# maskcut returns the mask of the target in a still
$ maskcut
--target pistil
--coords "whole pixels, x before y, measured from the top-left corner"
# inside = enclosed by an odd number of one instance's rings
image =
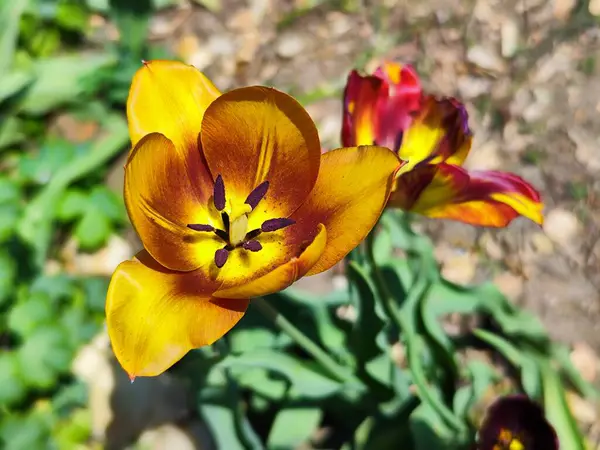
[[[213,192],[213,202],[215,207],[221,214],[224,230],[217,228],[209,224],[188,224],[187,227],[197,232],[212,232],[224,242],[225,246],[215,252],[214,258],[215,264],[219,269],[225,265],[231,251],[239,247],[251,252],[257,252],[262,250],[262,245],[256,238],[261,234],[279,230],[295,223],[294,219],[284,218],[275,218],[264,221],[259,229],[247,231],[249,220],[248,216],[257,206],[267,193],[269,186],[268,180],[263,182],[253,189],[246,199],[244,204],[233,204],[229,214],[224,210],[227,204],[225,186],[221,174],[216,177]]]

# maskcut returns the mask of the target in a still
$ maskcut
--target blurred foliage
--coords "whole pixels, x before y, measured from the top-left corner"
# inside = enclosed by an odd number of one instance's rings
[[[482,416],[482,407],[496,396],[519,390],[546,405],[548,417],[556,429],[563,449],[584,449],[583,439],[565,403],[566,386],[591,400],[598,398],[596,390],[582,379],[571,363],[566,347],[552,342],[537,318],[513,306],[491,283],[469,287],[458,286],[441,278],[430,240],[411,231],[407,216],[388,211],[367,241],[352,254],[347,269],[349,287],[324,297],[312,297],[291,288],[267,298],[283,316],[294,317],[294,323],[348,371],[345,377],[319,366],[279,329],[274,328],[253,310],[217,345],[192,352],[177,368],[180,375],[192,379],[193,374],[207,374],[196,385],[199,411],[213,433],[220,449],[291,449],[304,442],[311,442],[321,448],[385,450],[393,448],[424,450],[443,449],[472,449],[474,436]],[[449,337],[442,319],[459,315],[479,318],[478,325]],[[344,318],[338,309],[352,304],[355,314]],[[331,431],[324,436],[314,434],[317,428]],[[505,382],[512,373],[517,385]],[[467,357],[476,350],[481,358]]]
[[[305,353],[288,335],[252,309],[235,329],[215,345],[192,352],[173,371],[193,385],[198,412],[210,428],[219,449],[291,449],[303,442],[317,442],[324,448],[363,449],[373,450],[396,448],[424,450],[470,448],[481,412],[477,409],[493,395],[513,388],[502,381],[514,373],[518,389],[543,402],[565,449],[584,449],[582,439],[564,400],[566,387],[596,400],[597,392],[582,380],[570,362],[567,349],[550,341],[538,320],[509,303],[492,284],[469,287],[457,286],[441,278],[429,239],[412,232],[407,216],[387,212],[368,240],[351,254],[347,268],[348,288],[321,298],[290,289],[267,298],[283,317],[294,317],[294,323],[343,368],[343,373],[332,371]],[[90,417],[85,386],[70,373],[75,352],[102,328],[107,279],[57,272],[49,262],[60,258],[60,249],[73,238],[82,252],[101,249],[112,234],[119,233],[127,222],[121,195],[104,186],[108,168],[128,147],[128,133],[123,111],[131,79],[141,60],[166,56],[164,49],[147,46],[148,19],[153,12],[174,3],[168,0],[16,0],[0,2],[0,448],[9,450],[71,449],[90,440]],[[61,113],[94,125],[94,132],[80,140],[67,139],[50,126]],[[441,320],[455,315],[479,318],[477,327],[456,336],[449,336]],[[103,35],[106,30],[93,25],[100,17],[111,21],[127,39],[113,39]],[[479,360],[466,357],[470,350],[496,356]],[[196,1],[215,12],[222,6],[218,1]],[[350,304],[354,313],[344,316],[338,312]],[[327,96],[339,92],[338,86],[327,87]],[[356,2],[337,2],[350,11]]]
[[[70,449],[90,439],[90,423],[86,387],[71,374],[71,365],[76,352],[101,330],[103,322],[104,303],[108,280],[104,277],[82,276],[54,269],[51,260],[60,260],[60,249],[72,238],[80,251],[94,251],[103,247],[111,235],[120,231],[127,221],[122,196],[105,187],[105,179],[111,163],[128,147],[128,131],[123,112],[127,89],[135,65],[148,51],[144,45],[149,10],[143,15],[130,15],[116,4],[103,12],[104,17],[138,32],[137,41],[111,41],[98,37],[92,19],[101,2],[68,0],[18,0],[0,3],[0,406],[0,448],[9,450]],[[81,138],[67,138],[67,134],[82,123],[90,124],[90,131]],[[73,118],[65,133],[56,130],[57,117]]]

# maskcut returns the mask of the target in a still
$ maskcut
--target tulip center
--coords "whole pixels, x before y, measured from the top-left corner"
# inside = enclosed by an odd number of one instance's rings
[[[262,246],[258,239],[259,235],[279,230],[295,223],[291,218],[279,218],[269,219],[263,222],[260,228],[248,231],[249,214],[253,211],[266,194],[269,187],[269,182],[265,181],[252,190],[242,205],[233,203],[228,213],[226,209],[226,201],[224,181],[219,174],[214,183],[213,201],[215,208],[220,212],[224,230],[208,224],[188,224],[187,227],[195,231],[213,233],[224,242],[225,246],[215,252],[214,261],[218,268],[223,267],[227,260],[230,252],[238,248],[252,252],[257,252],[261,250]]]
[[[520,439],[509,430],[505,429],[502,429],[499,434],[497,444],[493,448],[493,450],[523,450],[526,448]]]

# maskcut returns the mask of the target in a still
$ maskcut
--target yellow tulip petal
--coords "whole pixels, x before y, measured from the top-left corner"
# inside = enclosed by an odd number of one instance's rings
[[[132,147],[144,136],[150,133],[157,132],[162,134],[172,141],[177,149],[186,148],[196,148],[202,119],[207,106],[221,94],[209,79],[194,67],[179,62],[155,60],[147,62],[138,70],[133,79],[127,103],[127,114]]]
[[[195,269],[206,263],[198,246],[204,244],[205,250],[215,252],[220,242],[213,234],[200,234],[187,228],[187,224],[210,223],[214,220],[206,206],[212,193],[212,181],[206,182],[207,171],[197,151],[183,153],[174,151],[174,146],[167,138],[160,134],[155,133],[146,136],[139,142],[131,154],[125,168],[124,198],[131,221],[145,247],[156,260],[169,269],[187,271]]]
[[[453,202],[469,185],[469,174],[462,168],[441,163],[437,165],[421,164],[405,174],[400,170],[400,175],[396,178],[389,204],[395,207],[423,214],[433,208]]]
[[[499,192],[490,194],[490,199],[507,206],[514,210],[516,214],[527,218],[539,225],[542,225],[544,221],[543,210],[544,205],[541,202],[539,198],[537,200],[525,195],[513,192],[509,193]]]
[[[317,234],[313,241],[306,247],[298,257],[294,257],[287,262],[279,266],[274,270],[255,280],[232,288],[220,290],[212,294],[216,297],[239,298],[247,298],[256,297],[272,293],[277,292],[290,286],[297,280],[305,275],[321,256],[326,246],[327,236],[326,228],[321,224],[319,224]]]
[[[452,203],[433,207],[425,211],[415,211],[432,218],[441,219],[453,220],[477,226],[490,227],[506,227],[518,214],[514,210],[505,204],[489,200],[484,201],[470,201],[462,203]]]
[[[234,90],[222,95],[210,105],[205,114],[202,124],[201,140],[204,154],[211,172],[215,177],[220,174],[224,179],[227,195],[231,198],[243,202],[253,189],[265,181],[269,181],[268,195],[260,202],[259,209],[266,211],[273,217],[287,217],[302,203],[314,185],[319,169],[321,149],[316,128],[311,118],[298,102],[291,97],[272,88],[260,87],[247,87]]]
[[[217,229],[225,230],[221,215],[216,211],[212,198],[213,182],[206,186],[196,176],[202,169],[202,163],[197,153],[188,153],[188,160],[178,159],[179,153],[173,151],[173,146],[164,136],[155,133],[144,137],[138,144],[132,153],[125,169],[125,201],[130,218],[146,250],[162,265],[172,270],[184,271],[199,270],[203,272],[203,292],[208,293],[247,283],[268,273],[278,266],[299,255],[302,243],[293,234],[295,225],[284,229],[262,234],[256,238],[263,248],[255,252],[238,247],[229,251],[226,263],[220,269],[215,262],[215,253],[227,244],[213,232],[196,231],[186,226],[190,224],[210,225]],[[259,207],[250,214],[251,223],[241,232],[242,238],[247,231],[257,228],[253,223],[264,221],[265,216],[264,209]]]
[[[464,168],[444,163],[436,165],[421,165],[397,178],[395,188],[388,205],[397,207],[434,218],[456,220],[474,225],[490,227],[505,227],[520,214],[539,224],[543,223],[543,207],[538,192],[526,181],[511,173],[495,171],[484,171],[468,173]]]
[[[398,154],[402,160],[407,161],[398,174],[405,173],[413,169],[417,164],[426,160],[431,163],[447,162],[453,164],[461,165],[469,152],[472,138],[468,125],[468,117],[464,106],[457,101],[451,98],[438,99],[432,96],[428,96],[423,99],[421,110],[404,133]]]
[[[143,251],[136,260],[121,263],[112,277],[107,294],[106,307],[107,327],[113,350],[120,364],[132,379],[138,376],[155,376],[165,371],[192,349],[211,344],[232,328],[243,316],[248,304],[248,300],[218,299],[200,294],[195,287],[202,283],[198,272],[177,273],[163,268]]]
[[[308,275],[319,273],[333,266],[338,262],[364,239],[376,223],[389,196],[394,175],[400,164],[396,154],[384,147],[363,146],[338,149],[323,154],[318,180],[308,199],[292,216],[297,222],[298,232],[308,234],[314,231],[319,223],[323,223],[327,231],[327,242],[324,252],[315,265],[309,270]]]

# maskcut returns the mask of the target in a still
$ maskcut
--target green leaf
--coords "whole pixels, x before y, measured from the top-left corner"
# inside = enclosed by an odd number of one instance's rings
[[[465,424],[454,413],[445,402],[441,394],[441,386],[428,380],[426,369],[423,359],[425,355],[431,354],[431,350],[421,331],[420,312],[420,306],[422,302],[429,294],[433,276],[429,273],[431,264],[430,255],[420,254],[415,262],[413,269],[416,273],[404,300],[404,292],[399,295],[403,301],[401,305],[390,305],[390,311],[391,319],[395,320],[402,331],[401,338],[405,341],[408,364],[413,379],[423,403],[428,405],[440,418],[440,422],[444,427],[444,434],[461,433],[465,432]],[[387,268],[390,273],[386,277],[386,283],[392,291],[401,289],[408,284],[399,281],[405,276],[406,266],[393,264]]]
[[[260,440],[253,429],[246,415],[238,387],[233,381],[227,370],[210,370],[210,375],[218,375],[219,381],[218,398],[211,401],[207,400],[205,393],[211,388],[204,384],[200,397],[198,408],[202,417],[210,429],[215,442],[216,448],[230,450],[258,450],[263,448]],[[209,380],[215,376],[209,376]]]
[[[69,276],[64,274],[60,274],[58,275],[41,275],[36,278],[31,285],[30,290],[32,294],[41,294],[47,296],[55,308],[61,300],[70,299],[75,293],[73,282]]]
[[[18,361],[14,353],[7,351],[9,352],[0,353],[0,410],[4,407],[10,406],[19,402],[25,397],[27,391],[25,385],[19,377]]]
[[[539,398],[541,393],[540,374],[534,355],[529,353],[526,348],[520,348],[514,343],[504,338],[486,330],[478,329],[473,331],[474,335],[490,345],[506,358],[512,365],[520,371],[522,387],[528,395],[533,398]]]
[[[238,356],[229,355],[216,366],[225,369],[230,369],[233,376],[251,368],[262,368],[286,378],[290,383],[290,395],[293,396],[314,399],[321,399],[329,397],[341,391],[342,385],[336,381],[317,371],[315,367],[309,363],[283,353],[266,350],[261,350],[250,353],[246,353]]]
[[[81,249],[86,250],[95,250],[101,247],[107,240],[111,233],[113,228],[111,223],[107,217],[100,211],[90,207],[75,228],[73,234],[77,240]]]
[[[109,10],[110,6],[109,4],[109,0],[86,0],[87,5],[90,10],[105,13]]]
[[[41,325],[49,323],[54,319],[55,315],[51,304],[46,296],[38,294],[30,296],[26,301],[14,305],[10,311],[8,317],[8,328],[24,338],[28,337],[35,329]]]
[[[361,425],[356,432],[355,437],[358,445],[356,447],[348,445],[343,447],[343,450],[387,450],[399,448],[409,450],[413,450],[413,441],[409,427],[409,422],[406,420],[368,417]],[[401,447],[398,446],[401,442]]]
[[[55,413],[60,416],[67,416],[72,412],[74,408],[85,407],[88,403],[88,389],[86,384],[80,380],[67,385],[63,385],[57,393],[52,397],[52,408]]]
[[[81,32],[85,30],[88,24],[88,15],[83,6],[75,2],[61,1],[57,6],[55,19],[57,24],[63,28],[77,32]]]
[[[381,265],[388,261],[393,255],[394,248],[392,236],[391,231],[388,226],[383,226],[376,230],[371,233],[376,233],[374,238],[373,247],[373,251],[375,262],[379,265]],[[385,221],[381,222],[385,225]]]
[[[422,403],[410,417],[409,424],[414,441],[413,450],[453,450],[459,448],[464,448],[465,435],[458,435],[454,434],[448,435],[443,432],[444,428],[441,419],[430,405]]]
[[[121,196],[115,193],[104,186],[96,186],[91,192],[89,198],[89,203],[90,207],[96,209],[101,212],[112,221],[116,223],[123,222],[126,216],[126,211]]]
[[[464,420],[467,420],[472,407],[482,400],[496,381],[499,381],[499,377],[492,366],[486,363],[476,360],[467,362],[468,377],[471,381],[468,385],[458,388],[454,396],[453,403],[453,409],[456,415],[460,417]]]
[[[88,195],[80,189],[74,188],[67,191],[61,200],[57,209],[57,218],[64,221],[70,221],[85,214],[85,213],[89,206]]]
[[[257,327],[253,328],[244,328],[241,322],[242,327],[234,329],[231,333],[228,334],[228,339],[230,346],[231,353],[237,354],[255,351],[255,350],[269,348],[277,346],[278,336],[271,330],[267,328],[261,328]]]
[[[109,281],[107,277],[88,277],[79,280],[79,282],[83,291],[83,295],[85,300],[85,309],[91,312],[103,315],[105,308],[105,302]]]
[[[19,236],[35,250],[35,261],[39,267],[44,264],[47,250],[52,238],[52,226],[58,204],[64,192],[70,184],[82,177],[102,166],[120,150],[126,146],[129,139],[127,125],[123,118],[119,115],[110,115],[105,120],[104,127],[107,137],[97,140],[94,144],[85,154],[71,161],[55,174],[47,185],[29,202],[19,223],[18,230]]]
[[[540,362],[540,370],[542,378],[544,397],[544,405],[548,421],[553,425],[557,433],[561,448],[572,450],[585,450],[584,440],[570,411],[567,403],[564,388],[558,373],[548,360],[542,359]]]
[[[582,374],[574,367],[570,354],[570,350],[565,346],[561,344],[554,344],[552,347],[552,356],[561,367],[561,370],[570,383],[577,389],[582,396],[589,400],[594,400],[598,398],[599,394],[593,384],[583,379]]]
[[[371,360],[381,353],[376,341],[377,336],[383,328],[384,323],[376,312],[375,289],[371,281],[365,272],[356,263],[352,262],[348,265],[347,274],[352,288],[355,288],[353,298],[353,302],[356,307],[357,313],[357,318],[353,325],[351,334],[349,337],[349,343],[353,350],[353,354],[358,358],[359,365]]]
[[[267,296],[268,301],[277,305],[280,313],[287,317],[294,317],[296,321],[303,323],[303,332],[310,338],[321,343],[331,353],[344,361],[352,357],[345,346],[346,335],[342,329],[335,324],[329,310],[350,302],[347,291],[336,291],[324,296],[316,296],[295,288],[289,288],[280,292]]]
[[[99,70],[116,62],[115,56],[104,53],[79,53],[72,55],[65,55],[36,61],[34,68],[35,80],[25,94],[20,105],[20,110],[25,113],[33,115],[41,115],[69,102],[81,101],[81,97],[85,92],[84,80],[93,75]]]
[[[0,177],[0,204],[18,202],[21,197],[21,192],[17,184],[13,181],[5,177]]]
[[[0,448],[7,450],[30,450],[47,448],[49,433],[49,428],[46,420],[42,415],[34,411],[26,415],[11,415],[3,417],[0,427]]]
[[[516,367],[520,367],[523,361],[523,357],[520,350],[514,344],[503,337],[482,329],[474,329],[473,334],[483,341],[490,345],[505,357],[510,363]]]
[[[287,392],[289,383],[285,380],[281,379],[264,369],[257,368],[255,369],[247,369],[243,371],[237,371],[231,374],[232,378],[242,387],[250,390],[264,398],[274,401],[281,401]]]
[[[127,0],[109,0],[110,6],[110,14],[116,23],[122,35],[127,36],[127,39],[122,40],[121,43],[134,57],[139,57],[143,56],[143,50],[145,45],[150,15],[152,11],[152,5],[151,0],[138,0],[134,2]]]
[[[28,4],[28,0],[13,0],[0,2],[0,28],[1,32],[0,37],[0,80],[12,64],[19,31],[19,25],[21,16]]]
[[[89,441],[91,436],[92,412],[88,409],[77,409],[70,416],[53,427],[52,436],[56,443],[57,448],[66,450],[76,448],[84,448]]]
[[[25,140],[26,136],[24,123],[23,120],[14,116],[10,116],[0,121],[0,149],[2,149],[19,143]]]
[[[17,225],[20,218],[20,209],[18,205],[12,204],[4,204],[0,206],[0,243],[7,241],[12,235]]]
[[[519,310],[507,300],[494,284],[488,283],[471,287],[458,286],[445,280],[438,280],[431,288],[427,301],[428,305],[423,309],[424,321],[429,324],[435,322],[440,315],[452,313],[469,314],[478,312],[489,315],[500,327],[505,335],[515,339],[524,339],[532,343],[543,346],[549,343],[548,336],[541,323],[536,317],[524,311]],[[441,343],[446,340],[446,345],[450,345],[448,339],[442,332],[429,329],[435,334],[435,338]]]
[[[0,248],[0,305],[2,305],[9,297],[13,291],[17,268],[16,263],[10,253],[6,250]]]
[[[94,321],[87,311],[80,308],[69,308],[60,315],[60,323],[63,327],[68,339],[69,348],[75,350],[85,343],[91,340],[98,331],[100,327],[100,321]]]
[[[215,440],[216,448],[231,450],[247,450],[247,447],[241,443],[237,434],[231,430],[235,430],[235,417],[233,412],[229,406],[218,405],[214,404],[201,404],[199,407],[203,419],[211,430],[211,434]],[[257,446],[253,449],[257,450],[261,447]]]
[[[317,428],[322,418],[322,412],[319,408],[311,407],[294,407],[281,410],[277,415],[270,431],[267,443],[268,450],[286,450],[299,447],[299,445],[308,441]]]
[[[43,389],[48,389],[54,385],[59,375],[65,373],[69,370],[72,354],[68,347],[67,339],[62,329],[56,326],[45,326],[42,328],[38,328],[24,343],[18,350],[18,354],[22,377],[25,382],[31,387]]]
[[[33,81],[34,77],[30,72],[24,71],[14,71],[4,75],[0,75],[0,103],[14,96],[22,91]]]
[[[40,184],[45,184],[59,171],[65,166],[65,163],[72,161],[77,153],[74,145],[66,140],[58,139],[48,139],[37,153],[25,156],[19,159],[19,175],[25,180]]]

